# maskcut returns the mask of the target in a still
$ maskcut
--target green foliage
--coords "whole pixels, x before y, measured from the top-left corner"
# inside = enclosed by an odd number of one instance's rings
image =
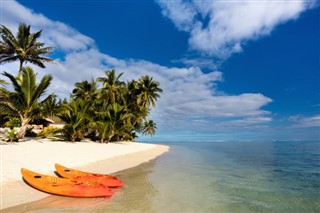
[[[90,102],[82,100],[83,99],[79,99],[77,100],[73,100],[68,104],[64,104],[61,106],[61,110],[58,114],[58,116],[61,120],[65,122],[65,125],[62,131],[64,136],[67,140],[72,141],[72,142],[80,140],[84,137],[85,133],[86,125],[90,119],[88,115],[89,108],[90,106]]]
[[[94,140],[98,140],[102,142],[125,140],[134,140],[137,136],[136,131],[142,132],[143,121],[146,120],[151,108],[155,106],[155,101],[159,98],[162,91],[159,87],[159,83],[154,81],[150,76],[144,76],[137,81],[133,80],[126,83],[120,80],[123,73],[117,75],[115,70],[105,71],[105,77],[100,77],[96,80],[77,82],[71,95],[71,99],[69,103],[64,102],[58,115],[66,124],[63,130],[63,133],[66,139],[72,141],[80,140],[84,137],[88,137]],[[157,126],[153,122],[153,129],[149,127],[144,130],[145,133],[154,134]],[[99,88],[97,82],[102,82]]]
[[[84,100],[89,99],[94,100],[97,94],[96,92],[97,90],[97,83],[93,80],[90,81],[92,82],[88,82],[86,79],[85,81],[79,82],[78,81],[75,85],[75,89],[73,89],[71,97],[75,99],[79,99],[79,98]]]
[[[159,98],[162,91],[159,87],[159,83],[155,81],[149,76],[143,76],[137,81],[133,80],[126,83],[120,80],[123,73],[117,75],[115,70],[105,71],[105,77],[101,77],[97,78],[97,82],[101,82],[102,86],[99,88],[94,80],[90,82],[84,81],[76,83],[71,98],[69,106],[73,106],[66,111],[69,113],[60,113],[60,117],[66,124],[64,129],[64,133],[67,139],[72,141],[87,136],[93,139],[97,139],[101,142],[117,141],[122,140],[132,140],[138,136],[134,133],[143,131],[143,134],[155,135],[156,124],[152,121],[147,125],[143,123],[147,118],[150,112],[151,108],[155,106],[155,102]],[[81,103],[86,103],[85,112],[83,111],[83,107]],[[81,121],[80,118],[86,118]]]
[[[0,34],[2,41],[0,41],[0,64],[10,62],[19,61],[20,63],[19,71],[23,70],[22,69],[23,63],[29,62],[38,66],[42,68],[45,68],[44,62],[51,62],[52,59],[44,57],[46,55],[51,54],[52,47],[45,47],[43,42],[36,41],[40,38],[42,31],[39,31],[35,33],[30,33],[30,24],[28,27],[26,24],[20,23],[18,29],[16,38],[8,28],[3,25],[0,26]]]
[[[9,121],[8,120],[5,124],[5,126],[10,128],[13,129],[15,127],[20,127],[21,125],[20,119],[16,118],[10,118]]]
[[[96,80],[99,82],[102,82],[103,85],[98,94],[98,98],[102,98],[104,102],[106,102],[109,104],[118,103],[120,102],[122,98],[122,94],[124,90],[126,85],[123,81],[120,81],[120,77],[124,74],[122,73],[118,74],[117,76],[114,69],[110,71],[105,71],[105,73],[106,77],[100,77]]]
[[[143,125],[142,130],[141,132],[145,135],[149,135],[153,136],[155,133],[156,128],[157,130],[156,122],[155,124],[153,120],[148,120],[150,121],[145,121]]]
[[[15,129],[10,129],[12,130],[7,130],[6,133],[7,133],[5,138],[6,140],[6,141],[10,142],[14,142],[18,141],[17,136],[16,138],[17,133]]]
[[[137,104],[143,107],[149,108],[151,106],[150,105],[154,107],[157,105],[155,104],[157,99],[160,98],[160,94],[158,94],[163,92],[163,90],[158,86],[160,85],[159,82],[157,82],[153,81],[153,78],[146,75],[140,78],[139,81],[138,86],[139,84],[139,93],[137,98]]]
[[[62,132],[62,130],[58,128],[50,126],[47,127],[46,127],[40,132],[39,132],[37,136],[42,138],[46,138],[55,137]]]
[[[62,101],[60,99],[59,101],[57,97],[55,94],[51,94],[43,101],[39,104],[40,110],[39,118],[43,118],[47,116],[52,116],[56,115],[59,111],[60,106],[62,105]]]
[[[39,84],[36,83],[36,74],[31,67],[27,67],[22,69],[16,77],[6,72],[2,74],[11,81],[14,91],[9,91],[4,89],[0,91],[0,111],[9,116],[13,117],[17,117],[20,119],[21,127],[17,135],[18,139],[23,138],[29,122],[36,117],[42,116],[41,115],[41,106],[49,100],[52,96],[52,94],[43,99],[42,97],[45,93],[51,82],[52,78],[50,75],[45,75],[41,80]]]
[[[99,128],[99,135],[103,138],[101,138],[103,143],[105,138],[107,138],[107,142],[111,141],[112,138],[116,136],[123,136],[132,131],[133,127],[130,122],[130,118],[132,117],[132,114],[126,112],[126,111],[125,107],[120,105],[117,103],[113,103],[106,108],[105,111],[101,111],[99,114],[100,118],[96,123]]]

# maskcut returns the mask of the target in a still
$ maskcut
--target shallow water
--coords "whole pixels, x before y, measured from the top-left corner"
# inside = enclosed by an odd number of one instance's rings
[[[113,197],[106,199],[102,198],[84,199],[50,196],[41,200],[7,209],[3,212],[142,212],[257,212],[320,212],[320,142],[238,142],[204,143],[200,142],[194,143],[188,143],[166,143],[171,146],[171,151],[148,163],[117,173],[117,174],[126,184],[122,189],[118,189]]]

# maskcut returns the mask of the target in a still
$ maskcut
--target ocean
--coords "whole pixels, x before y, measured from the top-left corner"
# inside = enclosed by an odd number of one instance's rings
[[[8,209],[4,212],[97,212],[151,212],[167,213],[215,212],[220,213],[237,212],[242,213],[259,212],[304,213],[320,212],[320,142],[309,142],[275,141],[272,142],[161,142],[171,147],[170,151],[154,160],[136,167],[116,173],[126,184],[122,189],[117,189],[115,195],[108,199],[100,198],[84,199],[50,196],[42,200],[25,204]]]

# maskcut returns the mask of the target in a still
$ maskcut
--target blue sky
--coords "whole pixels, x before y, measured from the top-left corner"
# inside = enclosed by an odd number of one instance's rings
[[[157,135],[152,138],[145,137],[141,140],[208,140],[320,140],[320,9],[317,1],[169,1],[87,1],[9,1],[1,1],[1,22],[15,32],[19,23],[24,22],[31,25],[33,31],[44,29],[42,38],[45,43],[57,47],[53,56],[58,62],[54,64],[49,64],[45,70],[34,67],[40,76],[49,73],[55,77],[51,90],[61,97],[68,97],[75,82],[103,75],[104,70],[114,68],[120,72],[124,72],[124,80],[138,77],[144,74],[150,75],[160,82],[164,92],[156,108],[152,112],[151,117],[158,125]],[[1,65],[1,70],[16,72],[18,64]]]

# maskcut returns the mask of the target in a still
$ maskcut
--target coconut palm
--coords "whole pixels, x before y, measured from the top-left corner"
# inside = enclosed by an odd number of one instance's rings
[[[52,79],[52,75],[45,75],[41,80],[39,84],[36,83],[36,75],[30,66],[22,69],[18,76],[16,77],[6,72],[2,73],[11,81],[14,91],[3,90],[0,95],[0,111],[9,116],[15,117],[17,116],[20,120],[21,124],[21,128],[17,134],[17,139],[20,139],[24,137],[27,127],[28,123],[34,118],[38,116],[40,112],[40,106],[53,97],[49,95],[40,101],[40,99],[45,93],[50,84]]]
[[[89,117],[88,113],[90,106],[90,102],[80,99],[76,100],[72,100],[69,104],[63,104],[61,107],[60,111],[57,115],[63,122],[64,120],[65,125],[63,129],[64,136],[65,136],[67,140],[74,142],[74,141],[79,140],[85,135],[84,131],[86,127],[86,123],[90,121],[91,118]]]
[[[151,110],[151,106],[155,106],[155,101],[159,98],[162,91],[159,87],[159,83],[155,81],[149,76],[144,76],[138,81],[133,80],[125,83],[120,80],[122,73],[116,75],[115,70],[105,71],[105,77],[98,78],[97,81],[84,81],[76,83],[71,98],[71,102],[63,104],[62,110],[58,115],[66,124],[64,131],[65,135],[68,140],[74,141],[83,137],[88,136],[95,140],[98,139],[102,142],[125,140],[133,140],[136,136],[135,132],[141,132],[144,134],[154,135],[157,127],[153,121],[148,121],[147,118]],[[99,89],[96,82],[102,83]]]
[[[117,99],[119,99],[121,94],[121,90],[125,87],[125,83],[122,81],[120,81],[120,77],[124,74],[122,73],[121,73],[118,75],[116,75],[114,68],[113,70],[105,71],[105,75],[108,77],[100,77],[96,80],[99,82],[102,82],[103,86],[103,87],[100,94],[101,94],[102,98],[109,103],[115,103]]]
[[[19,61],[20,63],[19,71],[21,71],[23,64],[29,62],[38,66],[42,68],[45,68],[44,62],[50,62],[54,60],[43,56],[51,54],[52,47],[47,47],[41,42],[36,41],[40,38],[42,31],[39,31],[35,33],[30,33],[30,24],[28,27],[26,24],[20,23],[18,29],[16,38],[8,28],[3,25],[0,26],[0,33],[2,40],[0,43],[0,64],[10,62]]]
[[[93,80],[90,82],[86,80],[84,81],[75,83],[75,89],[73,89],[72,94],[71,96],[76,99],[78,98],[82,98],[83,100],[88,99],[94,99],[96,95],[97,89],[97,85],[95,81]]]
[[[106,135],[107,135],[107,142],[108,142],[114,137],[120,134],[122,135],[133,130],[133,128],[130,122],[130,117],[131,119],[132,114],[128,113],[125,112],[125,107],[118,104],[119,103],[114,103],[110,105],[109,105],[104,115],[104,119],[103,120],[107,123],[108,123]]]
[[[58,99],[56,95],[51,95],[47,100],[47,101],[40,105],[41,110],[40,115],[40,117],[50,116],[54,116],[55,115],[59,112],[60,112],[60,106],[62,105],[62,101],[59,99]]]
[[[127,92],[125,95],[125,99],[128,112],[132,113],[133,114],[132,121],[131,121],[136,130],[140,131],[143,123],[143,122],[147,117],[149,114],[150,110],[149,106],[141,102],[142,95],[141,93],[143,92],[141,88],[141,80],[140,78],[139,82],[134,80],[127,82]]]
[[[125,106],[126,110],[126,112],[130,113],[133,115],[131,119],[131,122],[133,126],[136,126],[136,124],[138,121],[137,117],[140,115],[140,108],[137,104],[137,98],[138,86],[138,82],[134,80],[127,82],[125,89],[121,90],[122,94],[122,105]]]
[[[153,81],[153,78],[146,75],[140,78],[138,83],[139,91],[138,97],[137,100],[138,105],[149,110],[150,106],[155,107],[157,98],[160,98],[160,93],[164,92],[163,91],[159,86],[160,85],[159,82]]]
[[[94,133],[93,138],[95,139],[99,138],[100,142],[102,143],[105,141],[107,134],[109,126],[109,122],[107,118],[107,112],[108,104],[105,102],[100,103],[102,104],[93,104],[93,108],[92,113],[91,115],[93,119],[91,121],[89,125],[94,131],[93,130]]]
[[[154,135],[157,128],[156,123],[152,120],[148,120],[150,121],[145,121],[142,128],[142,133],[145,135],[149,135],[153,136]]]

